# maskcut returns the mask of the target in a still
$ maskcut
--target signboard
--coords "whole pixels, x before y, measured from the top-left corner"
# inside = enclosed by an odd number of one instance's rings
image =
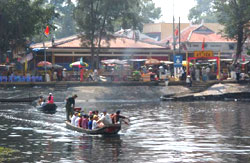
[[[213,57],[213,51],[195,51],[194,53],[194,57],[199,58]]]
[[[182,67],[182,62],[183,58],[182,55],[175,55],[174,58],[174,67]]]

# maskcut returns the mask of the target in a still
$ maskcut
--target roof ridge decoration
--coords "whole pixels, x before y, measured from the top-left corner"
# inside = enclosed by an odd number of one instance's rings
[[[202,34],[209,34],[216,33],[214,31],[205,26],[206,25],[201,24],[201,25],[197,27],[197,28],[192,31],[192,32]]]

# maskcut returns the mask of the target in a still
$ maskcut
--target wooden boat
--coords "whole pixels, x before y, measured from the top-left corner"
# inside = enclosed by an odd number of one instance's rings
[[[65,124],[66,122],[66,126],[67,128],[78,132],[90,134],[97,134],[108,135],[117,134],[121,129],[121,125],[119,124],[114,124],[102,127],[102,128],[95,129],[93,130],[85,129],[78,127],[75,126],[70,123],[71,122],[66,121]]]
[[[39,98],[40,97],[28,97],[26,98],[10,98],[0,99],[0,102],[32,102]]]
[[[46,105],[42,106],[37,107],[37,109],[46,113],[55,113],[56,112],[56,108],[57,108],[56,104],[47,104],[49,103],[45,104]]]

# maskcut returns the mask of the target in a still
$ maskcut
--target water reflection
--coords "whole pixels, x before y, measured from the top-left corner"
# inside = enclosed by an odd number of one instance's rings
[[[0,114],[0,146],[10,147],[20,150],[20,157],[27,162],[132,162],[217,162],[247,162],[250,158],[250,120],[248,116],[250,113],[249,103],[227,102],[149,102],[145,103],[141,102],[137,103],[133,101],[132,103],[94,103],[92,102],[79,104],[88,109],[96,108],[100,110],[106,107],[109,112],[113,112],[119,109],[126,116],[130,116],[131,121],[129,126],[123,125],[121,131],[118,136],[107,137],[101,136],[93,136],[82,134],[66,129],[64,124],[65,114],[64,108],[58,108],[58,112],[54,115],[50,115],[39,112],[35,108],[28,105],[1,105]]]

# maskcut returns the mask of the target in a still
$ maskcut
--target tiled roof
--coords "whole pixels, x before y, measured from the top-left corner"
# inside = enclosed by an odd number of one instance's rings
[[[194,32],[194,31],[202,26],[203,25],[190,25],[190,26],[181,31],[180,38],[181,36],[181,42],[203,42],[204,37],[205,38],[205,42],[236,42],[233,40],[227,39],[221,36],[223,35],[215,33],[211,33],[207,34]],[[165,44],[169,39],[169,42],[173,42],[173,36],[169,36],[169,37],[161,41],[162,44]],[[179,42],[179,38],[178,37],[176,41],[177,43]]]
[[[115,38],[117,39],[113,39],[108,42],[110,43],[108,43],[104,40],[102,40],[101,45],[101,47],[118,48],[164,48],[164,47],[152,44],[139,41],[136,41],[132,39],[120,37]],[[76,36],[72,36],[70,37],[65,38],[55,41],[55,45],[54,48],[58,47],[59,48],[85,48],[81,46],[81,39]],[[43,46],[42,42],[31,46],[31,48],[42,48]],[[48,47],[52,47],[52,43],[50,42],[45,42],[45,46]]]

